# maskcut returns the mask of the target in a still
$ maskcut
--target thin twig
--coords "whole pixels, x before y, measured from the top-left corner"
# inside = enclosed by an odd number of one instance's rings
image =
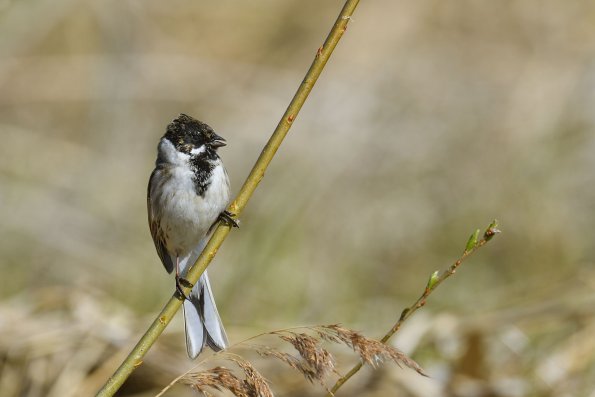
[[[360,0],[347,0],[323,45],[317,50],[312,64],[269,140],[260,155],[236,198],[230,205],[228,210],[235,215],[240,215],[263,177],[267,168],[288,132],[331,55],[346,29],[352,15]],[[175,292],[160,313],[125,360],[99,391],[96,397],[104,397],[113,396],[135,369],[142,364],[144,356],[166,327],[179,309],[182,303]],[[185,277],[194,285],[212,260],[231,229],[229,225],[221,223],[214,232],[212,237],[195,263]],[[184,292],[189,294],[189,287]]]
[[[440,274],[437,271],[432,274],[423,292],[416,302],[403,310],[398,320],[393,326],[380,340],[383,343],[387,343],[392,336],[399,330],[404,322],[419,309],[425,305],[427,299],[430,295],[441,283],[454,274],[460,265],[470,256],[492,239],[494,235],[500,232],[497,228],[497,222],[495,219],[488,227],[485,232],[482,239],[478,241],[479,229],[470,236],[463,254],[451,266]],[[363,367],[364,363],[360,361],[343,376],[339,378],[331,389],[326,395],[326,397],[333,397],[338,389],[345,383]]]

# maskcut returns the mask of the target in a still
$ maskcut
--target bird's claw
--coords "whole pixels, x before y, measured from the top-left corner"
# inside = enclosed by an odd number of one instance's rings
[[[221,212],[219,216],[219,220],[231,227],[234,227],[239,228],[240,221],[239,220],[234,218],[236,215],[226,210],[222,212]]]
[[[191,282],[184,278],[177,276],[176,277],[176,289],[180,296],[185,300],[189,300],[189,298],[185,293],[183,289],[184,288],[191,288],[194,286]]]

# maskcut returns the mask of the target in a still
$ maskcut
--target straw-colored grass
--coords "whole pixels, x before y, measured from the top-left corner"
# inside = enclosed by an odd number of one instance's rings
[[[345,395],[377,396],[394,395],[589,395],[593,388],[593,338],[595,182],[594,88],[595,2],[516,0],[505,2],[467,2],[376,0],[361,5],[333,59],[242,218],[242,230],[231,235],[209,270],[217,303],[232,342],[273,329],[295,325],[341,323],[368,336],[380,337],[394,322],[395,312],[416,299],[427,275],[443,265],[471,228],[495,216],[506,226],[506,234],[435,295],[433,303],[404,327],[394,344],[423,367],[431,379],[390,366],[357,375],[344,389]],[[169,120],[184,111],[212,125],[230,144],[221,152],[236,193],[314,54],[338,9],[335,1],[174,2],[144,1],[73,2],[73,1],[0,2],[0,392],[1,396],[92,395],[138,338],[175,287],[156,257],[146,222],[146,184],[154,161],[156,144]],[[152,394],[194,365],[184,356],[182,327],[177,322],[149,355],[122,395]],[[280,395],[319,396],[321,390],[282,366],[256,363]],[[349,362],[349,353],[339,350],[338,362]]]

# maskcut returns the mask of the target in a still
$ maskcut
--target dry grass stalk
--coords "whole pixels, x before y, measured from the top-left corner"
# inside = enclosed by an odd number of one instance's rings
[[[230,369],[220,366],[215,367],[204,371],[190,372],[184,375],[180,380],[188,385],[205,396],[211,396],[208,390],[213,389],[219,391],[228,390],[236,396],[241,397],[273,397],[273,394],[268,384],[263,376],[247,361],[238,356],[226,354],[226,358],[236,364],[243,373],[243,378],[238,377]]]
[[[419,365],[405,354],[399,350],[391,346],[385,344],[377,340],[367,338],[361,334],[353,330],[342,327],[337,324],[316,326],[315,329],[320,338],[331,342],[344,344],[350,348],[359,355],[363,362],[367,363],[373,367],[377,367],[383,360],[390,360],[400,366],[403,365],[414,370],[424,376],[428,376]]]
[[[423,376],[427,376],[419,365],[400,351],[379,341],[370,339],[355,331],[336,324],[306,327],[302,328],[307,332],[296,332],[289,330],[273,331],[259,336],[272,335],[293,346],[298,354],[294,355],[266,345],[241,343],[239,344],[254,350],[261,356],[266,358],[270,357],[279,360],[300,373],[311,382],[316,381],[329,391],[325,384],[326,380],[331,373],[337,373],[335,369],[335,359],[331,353],[321,345],[325,342],[345,345],[358,354],[363,362],[368,364],[375,368],[385,360],[389,360],[401,366],[403,365],[413,369]],[[266,397],[274,395],[265,379],[254,367],[251,363],[237,355],[227,352],[221,352],[211,357],[233,362],[243,371],[244,379],[240,378],[227,368],[219,366],[204,371],[190,372],[179,379],[185,383],[189,384],[196,390],[208,396],[208,389],[220,391],[227,390],[240,397]]]
[[[272,332],[282,340],[291,344],[298,351],[300,358],[293,355],[276,350],[267,346],[259,346],[255,349],[262,357],[274,357],[287,364],[292,368],[301,372],[303,376],[311,382],[315,380],[324,385],[324,380],[335,367],[335,361],[331,353],[321,346],[321,340],[305,333],[285,332]]]

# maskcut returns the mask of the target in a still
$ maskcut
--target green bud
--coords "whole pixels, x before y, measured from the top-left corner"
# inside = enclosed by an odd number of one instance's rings
[[[475,231],[469,238],[466,245],[465,252],[471,251],[477,245],[478,241],[479,233],[480,233],[480,229],[476,229]]]
[[[494,219],[490,225],[488,227],[484,233],[484,239],[487,241],[491,240],[495,235],[501,232],[497,227],[498,223],[496,219]]]
[[[406,315],[409,313],[410,309],[408,308],[407,308],[403,310],[400,316],[400,317],[399,321],[403,321]]]
[[[439,271],[434,271],[436,272],[433,272],[429,279],[427,283],[426,289],[430,290],[435,286],[439,279]]]

